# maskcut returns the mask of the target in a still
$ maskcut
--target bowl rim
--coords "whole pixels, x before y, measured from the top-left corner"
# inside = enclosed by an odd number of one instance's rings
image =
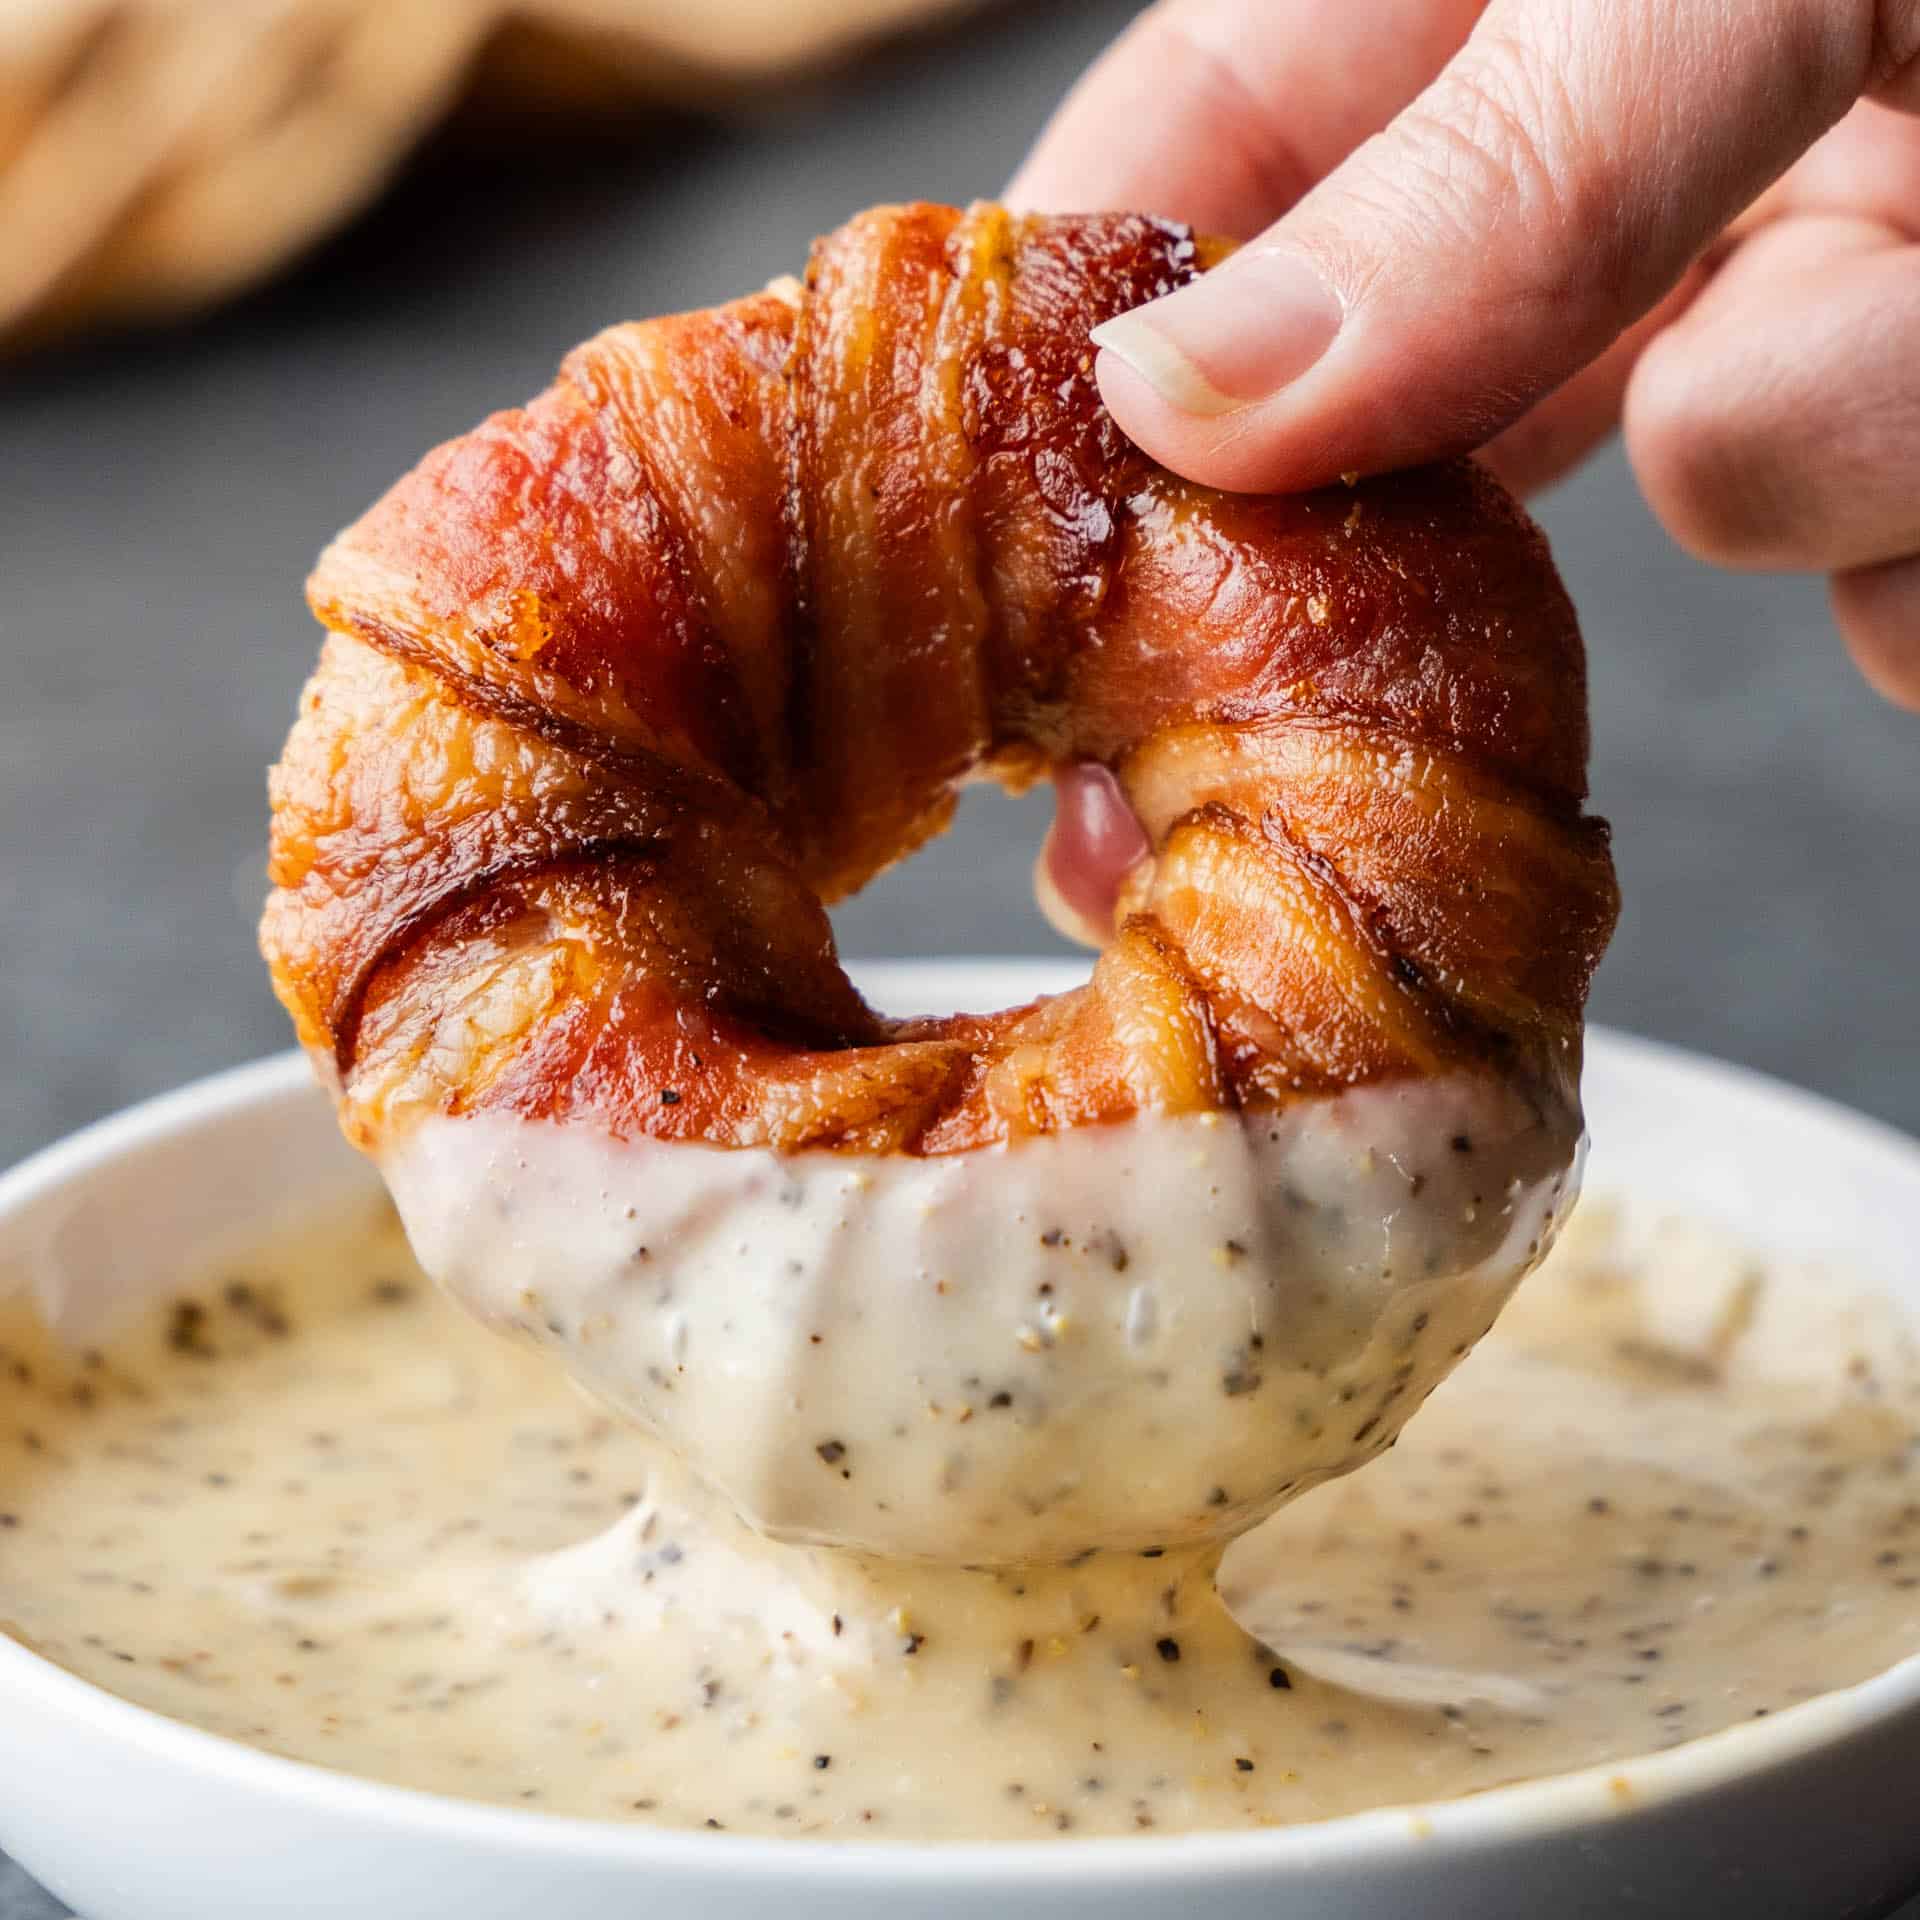
[[[1272,1829],[1002,1842],[841,1841],[707,1833],[519,1809],[392,1785],[250,1747],[127,1702],[0,1634],[0,1699],[29,1700],[100,1739],[140,1749],[189,1776],[270,1795],[309,1814],[411,1833],[464,1847],[713,1875],[765,1886],[796,1877],[855,1885],[1040,1886],[1072,1880],[1081,1890],[1190,1876],[1197,1864],[1232,1879],[1311,1871],[1416,1846],[1427,1859],[1592,1827],[1707,1793],[1750,1774],[1784,1767],[1920,1706],[1920,1650],[1871,1678],[1660,1752],[1486,1789],[1465,1798],[1396,1805]],[[211,1075],[108,1116],[55,1142],[0,1175],[0,1220],[107,1172],[117,1161],[155,1143],[320,1096],[304,1056],[292,1050]],[[1886,1124],[1760,1072],[1597,1026],[1588,1043],[1610,1066],[1710,1082],[1716,1095],[1791,1107],[1800,1118],[1843,1133],[1846,1150],[1920,1170],[1920,1142]],[[906,982],[936,968],[869,967],[868,980]],[[1059,976],[1057,965],[1028,963],[1017,970],[1030,979]],[[1015,965],[973,962],[1005,979]]]

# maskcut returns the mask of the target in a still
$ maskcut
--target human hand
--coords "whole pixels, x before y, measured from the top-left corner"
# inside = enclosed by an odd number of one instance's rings
[[[1521,491],[1552,479],[1623,421],[1628,455],[1652,507],[1683,547],[1726,566],[1827,572],[1836,619],[1865,675],[1888,697],[1920,709],[1920,119],[1920,0],[1375,0],[1335,10],[1320,0],[1160,0],[1099,60],[1065,102],[1006,195],[1014,205],[1062,209],[1141,207],[1252,242],[1201,281],[1097,330],[1099,385],[1118,424],[1162,463],[1198,481],[1236,489],[1296,489],[1484,446],[1488,462]]]

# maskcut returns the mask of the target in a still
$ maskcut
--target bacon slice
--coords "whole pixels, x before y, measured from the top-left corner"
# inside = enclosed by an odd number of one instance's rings
[[[336,1074],[349,1131],[369,1145],[412,1112],[499,1109],[708,1144],[942,1153],[1142,1112],[1271,1106],[1366,1082],[1468,1068],[1562,1080],[1576,1062],[1582,1004],[1617,909],[1604,825],[1586,816],[1584,658],[1574,617],[1537,530],[1484,472],[1465,463],[1292,498],[1212,494],[1156,468],[1116,432],[1091,382],[1090,328],[1192,277],[1216,255],[1179,226],[1135,216],[1047,218],[919,205],[870,211],[817,244],[805,281],[710,311],[614,327],[574,351],[547,393],[433,452],[321,557],[309,597],[329,636],[274,781],[273,883],[262,943],[302,1039]],[[942,829],[967,778],[1012,784],[1087,763],[1113,775],[1151,850],[1126,876],[1113,936],[1085,989],[1029,1008],[902,1023],[875,1016],[840,971],[824,909]]]

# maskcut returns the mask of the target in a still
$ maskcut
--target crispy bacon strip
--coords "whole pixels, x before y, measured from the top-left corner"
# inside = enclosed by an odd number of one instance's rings
[[[937,1153],[1136,1113],[1262,1105],[1450,1067],[1563,1077],[1576,1062],[1584,993],[1617,911],[1604,825],[1585,816],[1586,690],[1577,624],[1538,532],[1489,477],[1465,463],[1290,499],[1228,496],[1187,485],[1132,449],[1099,406],[1086,338],[1098,321],[1190,279],[1205,262],[1186,229],[1141,217],[1042,218],[920,205],[870,211],[816,245],[805,282],[705,312],[616,327],[574,351],[545,395],[438,449],[325,552],[310,591],[329,636],[274,781],[273,883],[262,943],[302,1039],[337,1072],[350,1132],[370,1144],[410,1109],[510,1111],[704,1143]],[[942,829],[966,778],[1020,783],[1075,760],[1112,769],[1155,850],[1128,880],[1118,929],[1082,991],[1001,1014],[893,1024],[869,1011],[844,978],[823,909]]]

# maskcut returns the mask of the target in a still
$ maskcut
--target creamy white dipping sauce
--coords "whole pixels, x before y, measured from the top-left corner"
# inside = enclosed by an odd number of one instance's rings
[[[1219,1584],[1260,1645],[1217,1604],[1206,1551],[1100,1553],[1073,1567],[993,1572],[892,1564],[761,1540],[535,1354],[475,1327],[424,1285],[390,1216],[221,1270],[93,1352],[60,1351],[22,1302],[0,1306],[0,1627],[47,1657],[128,1699],[254,1745],[384,1780],[556,1811],[738,1832],[954,1840],[1283,1824],[1439,1797],[1670,1745],[1876,1673],[1920,1646],[1920,1365],[1899,1315],[1827,1275],[1765,1268],[1683,1232],[1632,1241],[1591,1208],[1390,1456],[1291,1505],[1229,1552]]]
[[[576,1378],[656,1434],[761,1529],[775,1536],[976,1565],[1064,1561],[1089,1548],[1168,1546],[1236,1536],[1283,1500],[1374,1457],[1487,1328],[1549,1245],[1578,1188],[1579,1114],[1475,1076],[1350,1091],[1258,1117],[1210,1113],[1069,1130],[1008,1147],[929,1158],[713,1149],[495,1116],[421,1119],[382,1154],[382,1168],[425,1270],[486,1322],[544,1345]]]

